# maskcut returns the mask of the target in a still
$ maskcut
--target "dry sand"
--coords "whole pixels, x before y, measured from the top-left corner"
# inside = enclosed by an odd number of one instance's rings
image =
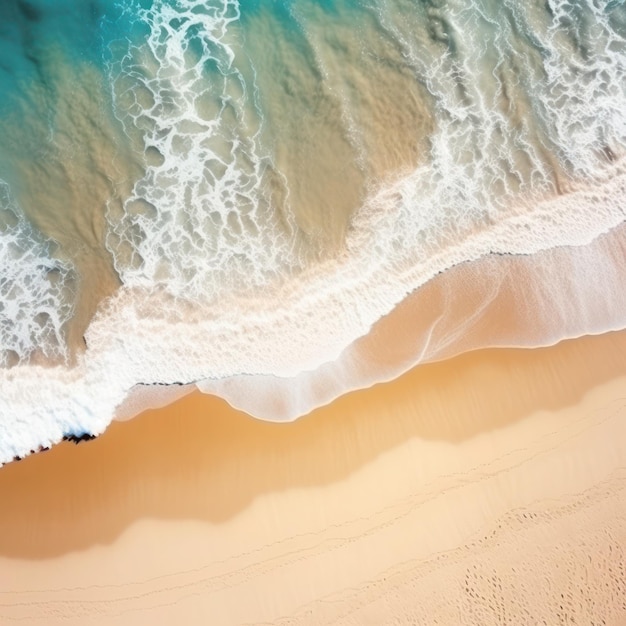
[[[77,446],[68,443],[0,469],[0,624],[312,624],[600,624],[626,624],[626,332],[576,339],[547,349],[482,351],[414,369],[394,382],[351,394],[291,425],[254,421],[215,398],[193,394],[164,409],[148,412],[127,423],[114,423],[100,439]]]

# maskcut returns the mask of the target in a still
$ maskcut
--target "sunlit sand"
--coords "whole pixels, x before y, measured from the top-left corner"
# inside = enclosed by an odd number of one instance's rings
[[[273,424],[257,421],[228,407],[224,401],[194,393],[172,405],[114,425],[98,440],[76,446],[69,443],[3,468],[0,479],[3,514],[0,520],[0,622],[37,624],[362,624],[377,623],[464,624],[575,623],[621,624],[625,621],[626,469],[626,332],[572,340],[547,349],[482,351],[415,369],[394,382],[351,394],[293,424]]]

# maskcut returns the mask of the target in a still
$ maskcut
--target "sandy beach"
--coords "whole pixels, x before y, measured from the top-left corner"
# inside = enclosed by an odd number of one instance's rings
[[[26,624],[536,624],[624,624],[626,614],[626,331],[568,341],[545,349],[480,351],[412,370],[395,381],[345,396],[293,424],[272,424],[251,419],[216,398],[194,393],[169,406],[114,425],[98,440],[78,445],[67,443],[0,469],[0,622]]]
[[[274,1],[206,0],[0,0],[0,466],[0,620],[0,625],[81,626],[395,625],[626,626],[626,4],[621,0],[465,2],[461,0]]]

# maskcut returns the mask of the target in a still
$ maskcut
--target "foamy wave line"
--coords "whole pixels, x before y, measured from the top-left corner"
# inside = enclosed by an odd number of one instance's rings
[[[345,349],[415,289],[445,269],[492,253],[530,254],[556,246],[582,246],[625,221],[626,174],[615,166],[612,176],[594,186],[579,189],[566,196],[547,198],[532,210],[468,236],[461,245],[450,247],[425,260],[412,258],[402,247],[392,258],[372,255],[370,236],[380,232],[381,222],[394,221],[394,209],[372,211],[353,233],[349,250],[343,257],[306,271],[299,279],[268,290],[257,297],[233,296],[210,308],[196,307],[163,294],[123,288],[94,319],[86,335],[88,349],[74,369],[17,366],[0,372],[0,459],[5,461],[59,441],[65,434],[102,433],[118,407],[136,384],[220,380],[245,374],[289,378],[337,360]],[[291,404],[284,413],[260,417],[290,419],[311,409],[321,399],[309,397],[308,403]],[[604,330],[626,326],[624,305],[618,310],[607,309]],[[580,314],[580,326],[566,329],[568,333],[601,332]],[[612,273],[600,294],[614,290],[617,273]]]

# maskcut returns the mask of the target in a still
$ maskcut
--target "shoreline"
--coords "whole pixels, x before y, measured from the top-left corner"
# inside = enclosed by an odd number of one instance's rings
[[[199,390],[225,398],[231,406],[263,420],[283,422],[301,418],[349,393],[383,382],[389,382],[420,365],[440,362],[472,351],[496,348],[545,348],[566,340],[620,330],[626,326],[626,275],[621,275],[620,254],[626,254],[626,222],[584,246],[557,247],[527,255],[492,255],[459,264],[437,275],[407,296],[386,315],[377,320],[367,333],[348,345],[335,360],[291,377],[245,375],[195,382]],[[594,279],[599,266],[605,270],[602,282]]]
[[[139,618],[156,624],[211,615],[212,623],[354,624],[378,619],[383,606],[393,606],[396,615],[418,615],[420,605],[434,609],[432,594],[445,583],[450,601],[436,610],[451,608],[466,571],[480,574],[473,584],[490,586],[484,556],[507,584],[525,584],[518,593],[527,596],[537,574],[553,575],[552,584],[565,591],[568,583],[552,568],[562,561],[559,544],[568,536],[569,550],[583,559],[593,537],[602,558],[619,555],[601,538],[626,532],[620,501],[625,501],[626,331],[562,342],[548,349],[478,351],[435,364],[420,366],[397,380],[344,396],[309,416],[288,424],[263,423],[228,407],[224,400],[194,393],[169,406],[111,426],[100,438],[81,446],[65,443],[0,470],[0,496],[7,506],[0,522],[0,617],[49,624],[132,624]],[[601,594],[620,580],[605,579],[601,563],[591,577],[610,586],[590,588],[599,606],[617,611]],[[463,596],[474,610],[482,602]],[[507,569],[513,562],[517,575]]]
[[[150,302],[114,300],[93,320],[87,340],[91,357],[74,369],[27,367],[0,372],[1,385],[5,393],[0,399],[0,412],[9,418],[3,429],[7,460],[55,443],[67,434],[103,433],[117,412],[126,418],[149,405],[148,394],[129,393],[138,378],[165,383],[175,374],[184,374],[170,380],[195,379],[200,390],[224,397],[230,405],[256,417],[276,421],[290,421],[352,390],[395,378],[417,364],[436,361],[479,348],[499,346],[547,346],[566,338],[626,328],[626,268],[622,259],[626,249],[626,223],[622,223],[585,246],[559,246],[528,255],[489,256],[457,265],[426,282],[370,327],[370,331],[341,350],[331,341],[343,332],[348,312],[340,321],[340,328],[330,328],[318,344],[309,340],[315,328],[326,323],[329,312],[322,307],[319,320],[298,310],[290,311],[258,308],[247,312],[236,326],[223,316],[208,319],[175,317],[185,311],[173,311],[161,319],[150,317]],[[313,360],[299,375],[283,377],[285,364],[295,359],[305,365]],[[376,307],[361,293],[364,309],[351,312],[363,322]],[[299,331],[285,346],[279,329],[285,324],[295,326]],[[175,332],[179,344],[168,343],[164,350],[151,339]],[[35,432],[27,427],[34,418],[51,430]],[[27,397],[40,398],[37,406],[24,401]],[[126,339],[112,341],[111,329]],[[297,358],[288,356],[299,346],[303,349]],[[154,394],[176,397],[171,390]],[[277,348],[272,352],[263,349],[270,343]],[[242,371],[258,372],[250,375],[235,374]],[[400,282],[390,290],[398,292]],[[596,280],[601,269],[603,281]]]

